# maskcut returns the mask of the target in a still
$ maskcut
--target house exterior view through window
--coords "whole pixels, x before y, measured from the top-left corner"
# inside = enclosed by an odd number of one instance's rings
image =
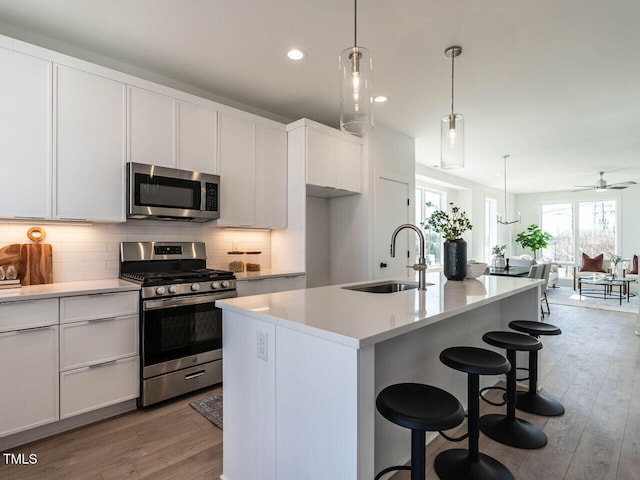
[[[425,238],[426,258],[429,265],[442,265],[442,247],[443,241],[441,235],[434,232],[430,229],[426,223],[426,219],[437,210],[440,210],[446,203],[443,193],[420,187],[418,187],[415,194],[416,202],[416,225],[422,225]],[[416,256],[419,256],[418,247],[418,243],[416,243]],[[431,202],[431,206],[426,205]]]
[[[591,257],[603,253],[606,260],[609,253],[615,253],[617,244],[617,216],[616,199],[604,199],[602,200],[581,202],[550,204],[541,205],[541,226],[543,230],[550,233],[553,237],[547,248],[543,249],[542,254],[556,262],[570,264],[579,264],[581,260],[581,254],[585,253]]]

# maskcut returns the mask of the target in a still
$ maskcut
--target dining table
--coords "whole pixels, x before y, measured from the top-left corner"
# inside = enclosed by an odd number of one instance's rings
[[[518,266],[513,266],[506,268],[501,268],[489,267],[489,275],[505,276],[518,277],[524,277],[528,275],[530,267]]]

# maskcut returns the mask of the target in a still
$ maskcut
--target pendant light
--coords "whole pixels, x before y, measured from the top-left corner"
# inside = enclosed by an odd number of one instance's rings
[[[340,125],[342,130],[357,135],[362,135],[369,131],[373,126],[372,97],[372,58],[368,49],[357,45],[357,0],[354,0],[354,40],[353,47],[347,48],[340,54],[339,65],[341,89],[340,116]]]
[[[507,168],[506,166],[507,162],[507,158],[511,155],[503,155],[504,167],[504,211],[506,216],[508,211],[507,204]],[[510,221],[504,220],[502,216],[500,215],[497,216],[497,220],[498,224],[507,225],[521,222],[521,214],[519,213],[517,219]]]
[[[444,53],[446,57],[451,59],[451,113],[442,117],[441,126],[441,156],[440,167],[444,169],[459,168],[464,167],[464,115],[454,113],[454,58],[462,54],[462,48],[458,46],[453,46],[446,49]]]

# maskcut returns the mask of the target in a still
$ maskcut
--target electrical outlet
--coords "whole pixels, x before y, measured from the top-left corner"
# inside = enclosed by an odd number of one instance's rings
[[[268,332],[261,330],[257,331],[257,357],[262,359],[266,361],[268,360]]]

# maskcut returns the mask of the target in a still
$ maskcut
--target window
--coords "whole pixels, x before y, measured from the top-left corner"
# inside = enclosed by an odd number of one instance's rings
[[[416,224],[420,225],[424,223],[425,246],[427,263],[430,265],[438,265],[442,264],[442,245],[443,241],[441,235],[430,230],[424,221],[434,212],[440,209],[445,203],[444,194],[440,192],[429,190],[425,188],[418,187],[415,194],[416,202]],[[420,244],[416,243],[416,257],[420,256],[419,255],[418,249]],[[431,206],[425,205],[430,202]]]
[[[550,233],[553,237],[546,248],[542,250],[543,257],[549,258],[556,262],[574,263],[575,259],[574,250],[574,232],[573,209],[571,202],[563,204],[542,205],[541,224],[542,230]]]
[[[591,202],[579,202],[579,250],[592,257],[601,253],[607,254],[616,251],[616,204],[615,200],[603,200]]]
[[[497,217],[497,200],[494,198],[485,197],[485,227],[484,250],[485,261],[490,264],[492,256],[491,249],[498,244]]]
[[[608,199],[595,201],[542,205],[541,216],[541,226],[543,230],[549,232],[553,237],[547,248],[543,249],[542,254],[558,262],[570,263],[574,264],[580,262],[582,251],[591,257],[602,253],[606,255],[612,252],[616,252],[617,240],[617,213],[615,200]]]

